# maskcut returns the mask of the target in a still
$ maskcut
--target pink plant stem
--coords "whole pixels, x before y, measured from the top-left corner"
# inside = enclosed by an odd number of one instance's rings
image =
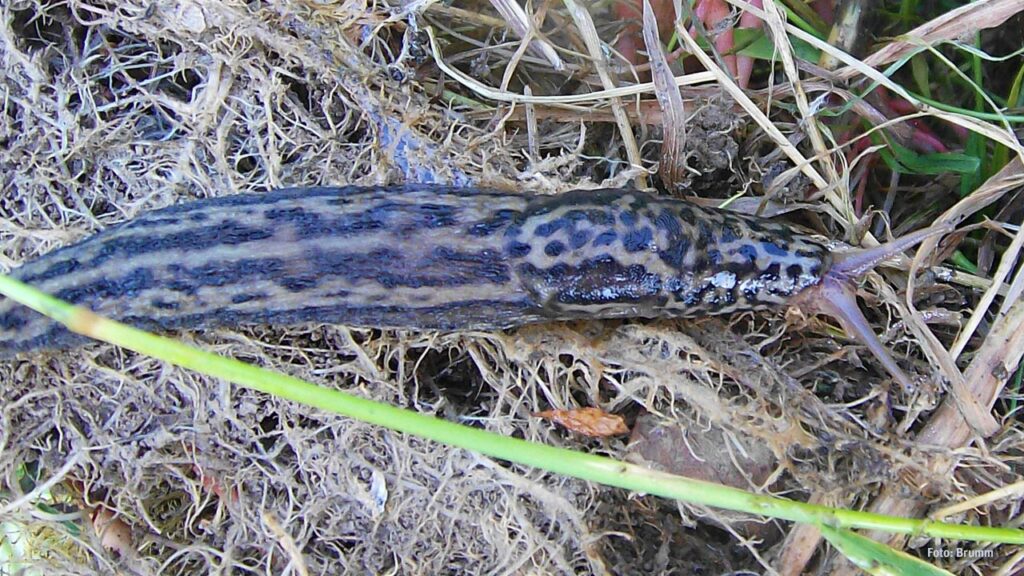
[[[709,35],[714,38],[714,47],[719,54],[723,54],[723,60],[730,75],[737,79],[737,64],[735,55],[727,53],[732,51],[735,45],[733,29],[731,27],[715,36],[717,25],[730,16],[730,10],[727,3],[722,0],[698,0],[694,10],[695,17],[700,19]],[[690,35],[696,37],[696,29],[691,26]]]
[[[916,118],[907,121],[913,128],[912,139],[909,143],[915,150],[925,153],[949,152],[949,147],[920,119]],[[893,96],[883,88],[879,88],[879,93],[886,106],[891,112],[900,115],[917,113],[917,109],[913,104],[901,97]],[[954,126],[954,130],[960,138],[962,133]],[[966,139],[965,135],[961,138]]]
[[[754,59],[749,56],[745,56],[736,54],[737,78],[738,85],[742,88],[748,88],[754,64]],[[743,12],[739,21],[739,27],[754,30],[762,28],[763,23],[759,18],[748,12]],[[749,3],[756,8],[763,8],[763,0],[753,0]]]

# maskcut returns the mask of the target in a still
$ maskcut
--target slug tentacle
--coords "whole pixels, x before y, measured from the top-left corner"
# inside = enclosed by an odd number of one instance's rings
[[[824,314],[832,317],[839,321],[844,330],[863,343],[904,390],[909,391],[913,389],[913,382],[901,368],[874,332],[857,303],[854,281],[882,262],[910,248],[928,238],[952,230],[952,225],[943,225],[913,232],[876,247],[864,249],[854,249],[834,254],[832,264],[819,283],[800,294],[794,301],[795,305],[808,312]]]
[[[152,212],[23,265],[13,276],[74,304],[148,330],[193,329],[251,324],[282,325],[316,322],[356,326],[454,330],[499,329],[548,320],[627,317],[693,317],[796,304],[837,317],[846,329],[863,341],[902,385],[910,383],[872,332],[857,307],[850,281],[880,261],[938,231],[920,231],[878,248],[833,255],[827,245],[775,222],[630,190],[580,190],[549,196],[427,185],[286,189],[258,195],[241,195],[196,201]],[[45,317],[9,301],[0,301],[0,358],[38,349],[71,347],[86,341]]]
[[[805,291],[798,299],[796,305],[807,312],[823,314],[834,318],[839,321],[844,330],[865,345],[889,373],[905,391],[911,391],[914,387],[913,382],[901,368],[874,332],[858,305],[856,298],[856,291],[852,283],[833,276],[825,276],[820,284]]]
[[[891,241],[872,248],[847,250],[834,255],[829,274],[838,278],[850,279],[862,276],[882,262],[916,245],[929,237],[950,232],[954,229],[950,223],[938,226],[922,229],[897,238]]]

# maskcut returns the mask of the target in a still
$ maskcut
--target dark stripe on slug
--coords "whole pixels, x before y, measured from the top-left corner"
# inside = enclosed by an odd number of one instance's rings
[[[574,209],[565,213],[565,218],[574,223],[587,222],[593,225],[610,225],[614,223],[614,216],[610,214],[607,210],[599,208],[591,209]]]
[[[16,353],[48,348],[68,348],[89,342],[90,338],[71,332],[61,324],[53,324],[41,334],[31,338],[13,338],[0,342],[0,357],[9,357]],[[38,314],[33,311],[28,311],[29,314]]]
[[[519,242],[512,242],[507,245],[506,249],[510,257],[515,258],[521,258],[529,255],[532,250],[532,248],[530,244]]]
[[[276,258],[249,258],[232,262],[225,262],[217,261],[190,268],[176,264],[171,264],[165,267],[172,281],[195,287],[206,286],[213,286],[217,287],[238,284],[244,281],[263,280],[273,280],[284,276],[286,265],[283,260]]]
[[[303,239],[325,237],[340,237],[357,235],[382,229],[387,225],[379,217],[368,212],[346,215],[335,218],[326,218],[318,214],[308,212],[300,208],[292,208],[279,210],[270,210],[264,213],[266,217],[279,226],[289,224],[293,227],[296,238]]]
[[[264,217],[274,222],[284,221],[292,223],[311,216],[318,216],[315,214],[310,215],[305,209],[298,207],[292,207],[290,208],[273,208],[263,212]]]
[[[403,195],[422,194],[425,202],[429,202],[429,198],[444,195],[464,197],[485,197],[494,193],[477,189],[419,184],[362,187],[358,186],[339,186],[284,188],[256,194],[241,194],[211,198],[206,198],[196,202],[188,202],[164,208],[151,214],[163,216],[174,214],[180,214],[192,216],[220,208],[241,208],[255,206],[266,208],[278,203],[296,200],[308,201],[312,205],[319,203],[342,207],[364,202],[369,198],[385,199]],[[139,217],[145,218],[151,215]]]
[[[106,278],[81,286],[60,290],[53,295],[58,298],[74,304],[90,304],[110,299],[133,298],[146,290],[159,287],[151,270],[143,268],[138,268],[120,278]]]
[[[732,243],[739,239],[734,227],[736,224],[735,219],[731,218],[727,218],[724,225],[722,227],[720,234],[720,242],[727,244]]]
[[[544,250],[545,254],[551,257],[556,257],[560,255],[564,252],[565,248],[565,244],[560,241],[555,240],[550,242],[546,245]]]
[[[470,280],[482,280],[495,284],[504,284],[511,280],[510,271],[501,254],[495,251],[486,249],[479,252],[464,252],[446,247],[439,247],[434,249],[434,255],[442,265],[446,264],[451,267],[452,271]]]
[[[314,288],[320,283],[320,275],[313,272],[309,272],[303,274],[295,275],[277,279],[276,283],[291,292],[298,293]]]
[[[28,324],[27,313],[30,311],[26,308],[20,307],[0,315],[0,330],[9,331],[19,330]]]
[[[575,250],[585,246],[590,239],[591,235],[589,231],[585,230],[578,230],[573,232],[569,239],[569,247]]]
[[[485,237],[493,234],[505,226],[510,222],[516,220],[522,213],[518,211],[509,209],[503,209],[497,211],[493,217],[489,219],[473,225],[469,229],[469,235],[477,237]]]
[[[723,264],[719,267],[721,271],[732,273],[737,279],[748,278],[764,278],[763,271],[755,263],[749,262],[739,262],[731,261]],[[777,264],[774,269],[777,274],[778,269]]]
[[[609,246],[615,242],[618,237],[616,231],[607,231],[601,233],[594,239],[593,244],[596,247],[600,247]]]
[[[411,231],[423,228],[436,228],[452,226],[458,223],[457,214],[458,210],[454,206],[432,203],[414,204],[385,202],[372,208],[368,212],[386,221],[392,218],[400,219],[398,228],[404,231]]]
[[[567,218],[559,218],[552,221],[542,223],[536,227],[535,232],[536,235],[542,237],[549,237],[556,232],[562,229],[571,228],[572,224]]]
[[[273,231],[263,228],[248,226],[233,220],[228,220],[208,227],[169,234],[162,236],[152,236],[144,234],[116,237],[105,240],[92,260],[88,262],[88,267],[96,267],[114,258],[130,258],[145,254],[171,250],[190,251],[197,251],[223,245],[230,246],[273,237]],[[135,226],[130,222],[123,230],[129,230]]]
[[[756,261],[758,254],[756,247],[749,244],[745,244],[734,250],[734,253],[738,254],[742,256],[748,260],[748,262],[752,263]]]
[[[283,310],[270,307],[248,310],[219,309],[210,312],[154,318],[146,317],[125,317],[121,321],[147,330],[172,330],[199,326],[280,325],[292,325],[311,322],[324,323],[340,323],[355,326],[390,327],[411,327],[423,329],[456,330],[471,326],[494,329],[515,325],[517,320],[525,317],[540,320],[542,311],[531,301],[525,298],[515,300],[485,299],[461,301],[432,306],[414,307],[389,305],[373,306],[315,306]]]
[[[542,297],[548,295],[543,303],[547,308],[557,310],[561,306],[583,306],[619,303],[638,303],[661,296],[662,280],[659,275],[648,272],[644,266],[638,264],[622,265],[613,257],[606,255],[582,262],[577,267],[562,263],[543,270],[531,264],[523,264],[518,267],[518,271],[532,293]]]
[[[180,224],[182,218],[174,217],[165,217],[147,216],[133,222],[131,227],[141,229],[163,226],[171,226]]]
[[[697,230],[697,236],[694,244],[697,249],[703,251],[714,242],[714,236],[713,231],[709,223],[704,219],[702,218],[697,220],[696,224]]]
[[[333,278],[344,278],[354,283],[369,281],[376,282],[385,288],[402,287],[437,287],[479,284],[504,284],[510,280],[510,272],[502,254],[496,251],[464,252],[449,247],[436,247],[426,258],[414,260],[406,259],[401,252],[388,249],[379,249],[366,253],[332,252],[313,248],[305,263],[309,275],[292,273],[277,280],[281,285],[291,282],[302,282],[302,289],[312,288],[321,280]]]
[[[654,219],[656,227],[667,232],[670,237],[676,237],[682,233],[682,228],[677,218],[670,212],[666,210],[662,210]]]
[[[767,242],[762,242],[762,247],[767,254],[774,256],[788,256],[788,251],[782,247],[773,242],[769,241]]]
[[[264,293],[246,293],[244,294],[236,294],[231,297],[231,302],[235,304],[240,304],[256,300],[266,299],[268,295]]]
[[[38,273],[32,274],[15,274],[22,281],[26,283],[41,283],[55,278],[73,273],[81,266],[80,262],[74,258],[69,258],[53,265]]]

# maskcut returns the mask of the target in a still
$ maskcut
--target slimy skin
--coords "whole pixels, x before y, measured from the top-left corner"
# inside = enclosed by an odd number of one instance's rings
[[[799,304],[816,311],[840,315],[845,327],[857,307],[849,289],[843,306],[819,302],[814,295],[828,287],[828,298],[836,298],[833,283],[846,283],[881,260],[926,237],[929,230],[876,249],[835,258],[824,244],[776,222],[628,190],[581,190],[550,196],[419,185],[375,187],[299,188],[197,201],[154,211],[28,263],[12,272],[14,278],[103,315],[149,330],[191,329],[252,324],[285,325],[314,322],[360,326],[452,330],[492,330],[551,320],[630,317],[694,317]],[[37,313],[8,300],[0,303],[0,358],[42,349],[70,348],[87,340]],[[899,369],[890,357],[882,361],[891,372]]]

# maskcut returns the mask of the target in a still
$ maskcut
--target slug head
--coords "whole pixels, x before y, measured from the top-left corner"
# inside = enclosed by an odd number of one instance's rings
[[[838,320],[843,328],[867,347],[889,373],[905,390],[910,391],[914,386],[913,382],[901,368],[873,331],[856,300],[855,281],[882,262],[934,235],[946,233],[953,229],[951,224],[915,231],[878,247],[863,249],[853,249],[835,254],[831,266],[817,284],[803,291],[794,299],[793,304],[807,312],[825,314]]]

